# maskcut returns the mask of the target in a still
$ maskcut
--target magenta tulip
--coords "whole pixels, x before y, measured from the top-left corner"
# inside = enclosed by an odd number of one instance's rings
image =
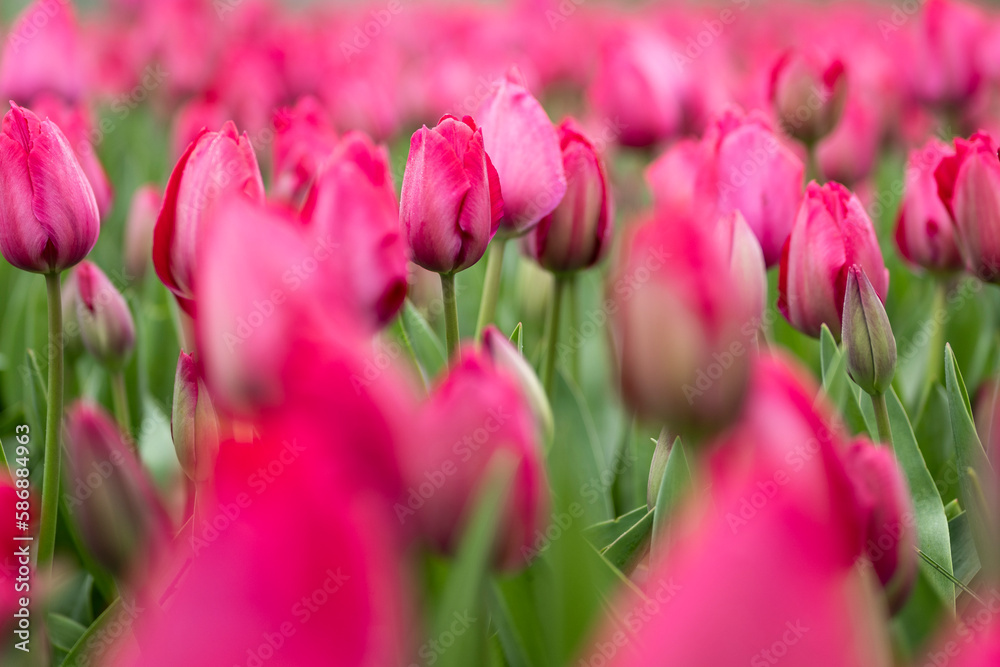
[[[717,222],[715,234],[723,253],[724,259],[728,260],[730,272],[735,283],[743,295],[743,301],[755,316],[763,318],[767,303],[768,287],[766,267],[760,244],[741,213],[737,210],[729,213]]]
[[[663,212],[685,215],[694,210],[697,178],[699,171],[706,160],[702,142],[690,139],[683,139],[671,145],[653,162],[646,168],[645,179],[651,193],[655,207]]]
[[[771,76],[770,99],[780,126],[787,134],[810,146],[829,134],[839,122],[847,96],[847,83],[844,64],[840,59],[827,57],[812,51],[803,52],[791,50],[785,53],[774,66]]]
[[[129,209],[125,227],[123,255],[127,280],[139,282],[143,281],[151,262],[155,224],[163,202],[162,193],[156,185],[145,185],[136,190]]]
[[[22,12],[4,35],[4,46],[0,61],[0,98],[14,100],[21,104],[32,104],[38,96],[47,93],[55,95],[68,102],[76,102],[82,98],[88,85],[86,64],[87,55],[76,19],[72,1],[36,0]]]
[[[76,308],[76,321],[80,328],[81,339],[87,351],[103,365],[114,370],[119,370],[127,361],[135,347],[135,324],[127,303],[116,287],[96,265],[88,261],[83,261],[75,269],[73,287],[77,291]]]
[[[955,154],[948,146],[936,138],[932,138],[921,148],[910,152],[906,169],[906,185],[900,209],[895,235],[896,242],[902,256],[911,263],[930,271],[945,272],[959,270],[964,267],[958,243],[957,234],[950,211],[939,196],[935,172],[942,159]]]
[[[295,204],[301,201],[324,164],[332,155],[339,139],[330,123],[325,111],[314,97],[304,97],[292,108],[282,109],[276,112],[274,120],[275,134],[272,146],[272,162],[273,166],[272,185],[273,195],[278,199]]]
[[[984,38],[987,26],[986,17],[974,4],[955,0],[928,0],[909,29],[913,47],[906,52],[909,92],[920,101],[944,108],[953,108],[969,101],[979,88],[983,80],[983,73],[977,56]]]
[[[171,434],[181,468],[193,482],[204,482],[212,478],[219,445],[219,430],[218,419],[209,393],[200,377],[200,372],[193,358],[182,350],[179,356],[175,377],[171,421]]]

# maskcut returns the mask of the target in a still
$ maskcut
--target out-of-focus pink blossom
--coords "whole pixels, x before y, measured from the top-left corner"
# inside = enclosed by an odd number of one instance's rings
[[[84,52],[72,2],[45,0],[36,0],[21,13],[4,37],[4,46],[0,61],[0,98],[13,100],[23,105],[31,105],[41,94],[50,93],[67,102],[73,103],[83,99],[88,83],[85,67]]]
[[[294,107],[279,109],[274,116],[275,133],[272,148],[272,197],[295,204],[301,201],[324,164],[333,153],[337,143],[337,134],[331,126],[325,111],[314,97],[303,97]]]
[[[985,19],[980,10],[973,5],[959,0],[928,0],[910,29],[911,48],[906,54],[910,93],[919,101],[941,107],[955,107],[969,100],[981,85],[982,77],[977,57],[986,26]]]
[[[685,139],[672,144],[654,161],[646,168],[645,179],[651,192],[655,207],[668,213],[685,214],[694,209],[695,203],[697,176],[705,159],[702,142],[696,140]]]
[[[825,178],[850,185],[859,182],[868,176],[874,168],[882,145],[883,133],[882,119],[877,106],[879,102],[864,95],[855,94],[853,88],[846,100],[841,119],[831,133],[821,140],[817,147],[817,158],[820,170]]]
[[[127,303],[116,287],[96,265],[85,260],[74,269],[73,288],[77,291],[76,308],[76,320],[80,328],[80,337],[87,350],[102,364],[114,370],[120,369],[127,361],[135,346],[135,324]]]
[[[126,279],[142,282],[151,263],[154,231],[157,218],[162,205],[162,193],[156,185],[146,185],[137,189],[133,196],[126,222],[123,253],[125,263]]]
[[[770,99],[779,124],[786,133],[808,145],[812,145],[830,133],[839,122],[847,96],[847,77],[844,64],[839,58],[831,58],[812,51],[789,50],[774,65],[771,76]]]
[[[717,224],[715,234],[723,253],[723,257],[728,260],[729,268],[735,283],[743,295],[743,299],[752,314],[759,318],[763,318],[767,300],[768,286],[766,268],[762,251],[759,243],[743,216],[737,209],[720,218]]]

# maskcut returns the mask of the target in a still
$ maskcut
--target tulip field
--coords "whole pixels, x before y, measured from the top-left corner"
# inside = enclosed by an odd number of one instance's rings
[[[1,667],[1000,667],[1000,8],[967,0],[630,2],[619,0],[361,0],[7,0],[0,7],[0,621]]]

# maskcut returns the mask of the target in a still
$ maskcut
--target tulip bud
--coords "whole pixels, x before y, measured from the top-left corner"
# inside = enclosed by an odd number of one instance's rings
[[[337,134],[331,126],[325,111],[314,97],[303,97],[293,108],[277,110],[274,117],[275,135],[272,147],[272,161],[273,165],[272,186],[273,194],[277,199],[296,204],[300,203],[323,166],[335,150],[338,141]]]
[[[482,102],[476,116],[480,121],[486,151],[498,174],[503,200],[503,213],[498,234],[504,237],[519,236],[530,230],[545,216],[552,212],[562,199],[566,190],[566,182],[559,139],[544,109],[525,87],[518,72],[514,70],[501,80],[494,91]]]
[[[435,128],[429,129],[425,126],[413,134],[401,192],[400,220],[416,263],[426,269],[440,273],[451,273],[469,268],[481,258],[498,228],[503,205],[498,175],[484,149],[482,131],[468,115],[461,119],[446,114]]]
[[[211,478],[219,446],[219,429],[217,416],[209,393],[201,379],[194,359],[182,350],[179,356],[174,385],[171,431],[178,459],[186,475],[194,482],[204,482]]]
[[[155,224],[162,205],[162,195],[158,187],[153,185],[146,185],[136,190],[132,200],[126,224],[124,239],[124,252],[125,268],[129,279],[141,283],[151,262]]]
[[[705,153],[701,142],[690,139],[682,139],[672,144],[653,162],[646,169],[645,178],[657,210],[682,215],[692,211],[695,204],[695,189],[698,172],[705,160]]]
[[[913,46],[905,54],[908,64],[904,72],[909,74],[908,91],[916,100],[942,108],[958,108],[967,103],[979,89],[984,79],[982,64],[978,62],[978,53],[990,23],[981,10],[972,3],[952,0],[928,0],[909,28]]]
[[[1000,162],[995,141],[985,132],[978,132],[969,139],[955,138],[955,155],[946,155],[940,161],[934,172],[940,198],[951,215],[958,231],[959,246],[964,257],[966,268],[982,280],[1000,284]]]
[[[71,103],[82,98],[87,87],[86,64],[88,60],[75,15],[72,2],[51,2],[47,0],[37,0],[24,10],[5,34],[3,52],[0,56],[0,98],[13,100],[21,104],[32,104],[39,95],[49,93]]]
[[[872,223],[857,197],[842,185],[832,182],[821,186],[812,181],[808,186],[790,235],[783,250],[779,272],[779,291],[778,308],[793,327],[809,336],[818,337],[823,323],[829,327],[835,338],[840,339],[848,267],[857,264],[864,270],[879,298],[884,299],[888,289],[889,274],[885,266]]]
[[[113,370],[119,370],[130,356],[135,344],[135,331],[134,322],[125,299],[101,270],[91,262],[84,261],[74,271],[78,296],[76,303],[78,321],[82,341],[88,352],[103,365]]]
[[[67,411],[64,437],[66,456],[64,493],[68,496],[68,505],[78,524],[84,543],[96,560],[116,577],[128,577],[146,572],[151,560],[169,541],[169,521],[149,479],[113,422],[100,407],[79,401]]]
[[[895,237],[897,245],[903,257],[913,264],[931,271],[955,271],[963,268],[963,262],[958,245],[957,234],[951,214],[939,196],[935,172],[943,158],[955,155],[953,150],[938,139],[932,138],[921,148],[910,152],[906,168],[906,186],[900,208]]]
[[[557,273],[571,272],[591,267],[601,259],[609,247],[612,235],[613,209],[610,190],[604,165],[594,146],[574,119],[568,117],[558,128],[564,169],[567,183],[566,193],[557,207],[540,221],[538,225],[524,237],[524,251],[547,270]]]
[[[843,338],[846,350],[846,363],[848,374],[854,382],[871,395],[880,395],[890,387],[895,370],[897,353],[895,340],[883,304],[861,267],[854,265],[848,270],[845,300],[843,308]]]
[[[724,258],[728,259],[730,272],[735,283],[743,294],[743,299],[755,317],[762,318],[767,304],[768,282],[763,253],[755,235],[740,212],[736,210],[723,217],[718,223],[715,234],[722,250]]]
[[[814,144],[833,130],[840,118],[846,101],[847,85],[843,61],[837,59],[823,58],[819,54],[788,51],[780,58],[772,71],[771,78],[770,99],[781,126],[787,134],[809,146]]]
[[[176,297],[179,305],[189,314],[194,314],[194,285],[196,249],[208,209],[225,195],[239,192],[252,201],[263,201],[264,189],[254,150],[246,134],[238,135],[235,125],[230,121],[218,132],[203,131],[188,147],[177,163],[170,177],[164,194],[163,205],[154,229],[153,262],[157,275],[163,283]]]
[[[531,407],[540,431],[550,441],[554,433],[554,419],[550,403],[539,379],[532,367],[506,336],[501,333],[495,326],[491,325],[483,331],[483,346],[486,353],[498,367],[512,373],[519,383],[523,393]]]
[[[901,609],[913,588],[917,577],[918,563],[916,549],[917,543],[912,502],[908,487],[891,449],[874,445],[869,440],[861,439],[851,444],[846,453],[845,464],[853,482],[858,503],[868,516],[865,532],[865,552],[886,592],[891,613],[897,613]]]
[[[49,120],[42,121],[30,111],[12,103],[12,109],[5,115],[0,133],[0,253],[15,267],[35,273],[58,273],[79,263],[90,251],[96,243],[100,227],[98,209],[93,190],[65,137],[58,127]]]

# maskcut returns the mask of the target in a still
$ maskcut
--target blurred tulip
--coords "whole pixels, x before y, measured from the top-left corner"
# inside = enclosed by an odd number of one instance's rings
[[[966,269],[986,282],[1000,282],[1000,162],[995,141],[988,135],[979,131],[968,140],[955,138],[955,154],[942,157],[934,172],[940,198],[956,223],[959,247],[964,257]]]
[[[954,108],[968,101],[980,86],[982,75],[977,62],[978,51],[986,28],[985,18],[975,5],[957,0],[927,0],[913,25],[910,34],[913,40],[912,48],[907,54],[907,69],[911,94],[920,101],[945,108]]]
[[[163,205],[155,226],[153,246],[153,264],[159,278],[174,295],[182,309],[190,315],[194,315],[195,258],[205,218],[210,208],[225,195],[238,192],[254,203],[263,201],[264,189],[255,153],[245,132],[241,137],[232,122],[227,122],[219,132],[204,131],[188,147],[175,166],[164,193]]]
[[[883,144],[883,122],[879,110],[880,100],[873,100],[862,94],[858,94],[853,91],[847,97],[841,119],[834,129],[816,147],[819,168],[825,178],[850,185],[861,181],[869,176],[877,163]]]
[[[760,243],[768,267],[779,262],[782,247],[789,235],[802,195],[803,164],[799,158],[780,142],[759,113],[744,115],[739,110],[727,110],[710,126],[703,141],[704,159],[696,181],[695,202],[709,219],[720,217],[739,209]]]
[[[571,272],[590,268],[603,258],[609,247],[613,236],[614,213],[611,192],[604,164],[590,139],[585,135],[581,126],[573,118],[566,118],[558,128],[567,187],[565,195],[557,207],[524,237],[523,246],[527,254],[548,270],[555,273]]]
[[[890,388],[895,371],[897,354],[895,339],[883,305],[863,269],[858,264],[848,267],[848,273],[842,317],[842,332],[845,348],[847,372],[853,381],[870,395],[881,395]]]
[[[828,183],[822,186],[812,182],[807,186],[805,196],[782,255],[779,273],[779,291],[778,308],[793,327],[809,336],[819,337],[822,323],[828,326],[836,339],[840,339],[843,309],[849,268],[856,264],[864,271],[880,300],[884,301],[888,289],[889,275],[884,263],[872,223],[857,197],[839,183]]]
[[[407,288],[407,250],[399,225],[399,212],[386,149],[373,143],[370,138],[360,132],[352,132],[343,137],[330,160],[309,191],[301,214],[313,237],[326,246],[339,270],[347,292],[353,295],[362,318],[374,326],[383,326],[394,318],[405,300]]]
[[[209,393],[200,377],[196,363],[192,357],[181,350],[178,361],[174,384],[171,423],[171,434],[179,462],[186,475],[195,483],[204,483],[212,477],[219,446],[219,428],[218,419]]]
[[[65,425],[65,491],[67,504],[79,527],[81,536],[89,551],[99,563],[118,578],[140,581],[164,550],[172,535],[168,519],[151,482],[130,448],[125,443],[119,430],[99,406],[78,402],[67,410]]]
[[[715,234],[723,253],[723,257],[729,261],[729,269],[735,283],[743,294],[743,301],[754,316],[762,319],[767,305],[768,285],[766,268],[762,251],[759,243],[740,211],[734,210],[719,220],[717,224]]]
[[[519,236],[530,230],[544,217],[553,211],[563,198],[567,188],[559,138],[545,110],[524,86],[516,70],[509,73],[482,102],[475,117],[479,119],[486,151],[498,174],[503,202],[503,213],[498,234],[504,237]]]
[[[215,95],[209,95],[204,97],[192,99],[179,108],[176,112],[173,119],[171,136],[171,155],[180,158],[185,152],[190,144],[194,143],[206,129],[223,127],[232,117],[231,113]]]
[[[931,271],[945,272],[959,270],[963,267],[956,231],[950,212],[939,196],[935,172],[942,159],[955,154],[951,148],[936,138],[931,138],[922,148],[910,151],[906,169],[906,186],[901,204],[895,235],[896,243],[903,257],[913,264]]]
[[[88,352],[106,367],[112,370],[120,370],[130,357],[135,345],[135,325],[127,303],[119,291],[96,265],[88,261],[83,261],[74,269],[75,285],[78,295],[76,302],[77,316],[82,341]]]
[[[128,279],[142,284],[151,262],[155,224],[162,205],[162,193],[158,187],[150,184],[138,188],[134,193],[126,221],[124,237],[124,263]]]
[[[40,94],[50,93],[68,102],[76,102],[82,98],[87,87],[86,54],[74,13],[73,3],[68,1],[36,0],[19,15],[4,38],[4,46],[0,61],[0,98],[13,100],[23,105],[31,105]]]
[[[0,629],[6,629],[9,622],[12,626],[13,615],[19,606],[20,596],[15,588],[15,578],[29,572],[28,564],[19,562],[18,556],[14,553],[15,549],[9,549],[0,558]],[[11,517],[17,516],[17,501],[30,499],[30,493],[27,488],[17,489],[13,481],[8,478],[6,472],[0,473],[0,510]],[[15,521],[7,521],[0,525],[0,540],[7,545],[16,545],[18,536]]]
[[[402,184],[400,220],[415,262],[426,269],[445,274],[467,269],[479,261],[498,228],[503,209],[503,202],[498,175],[484,149],[482,131],[468,115],[461,119],[446,114],[434,128],[423,127],[412,135],[409,154]]]
[[[314,97],[303,97],[294,107],[277,110],[274,117],[275,134],[272,146],[272,195],[280,200],[295,204],[300,203],[325,162],[334,152],[338,138],[328,119],[326,112]]]
[[[49,120],[41,121],[34,113],[12,103],[12,109],[4,116],[0,141],[0,251],[11,264],[22,270],[38,273],[58,273],[80,262],[96,244],[100,228],[98,209],[93,190],[65,137],[58,127]]]
[[[512,376],[498,370],[490,359],[471,348],[462,351],[460,361],[436,388],[422,409],[418,429],[420,441],[407,451],[404,469],[409,487],[407,502],[395,505],[399,521],[415,518],[429,541],[447,553],[454,553],[475,507],[492,462],[502,453],[511,454],[518,465],[497,527],[494,557],[497,566],[509,570],[523,566],[530,558],[539,535],[545,531],[549,504],[548,489],[539,436],[529,404]]]
[[[704,160],[702,142],[685,139],[671,145],[653,162],[646,168],[645,179],[651,192],[654,204],[657,209],[668,213],[673,212],[682,215],[693,210],[695,203],[697,177]]]
[[[676,220],[655,219],[640,226],[624,244],[622,257],[609,277],[611,333],[625,399],[640,417],[660,421],[676,432],[709,432],[723,428],[740,413],[753,360],[749,342],[759,326],[752,309],[759,304],[748,303],[743,292],[732,276],[728,261],[709,231],[681,217]]]
[[[512,373],[517,380],[534,413],[538,427],[547,440],[550,440],[554,432],[554,418],[551,406],[540,380],[531,365],[508,338],[494,326],[490,325],[483,332],[483,347],[486,354],[497,367]]]
[[[815,52],[790,50],[783,55],[774,66],[771,77],[770,99],[780,126],[788,134],[808,146],[812,146],[832,131],[840,119],[847,96],[847,84],[844,64],[840,59],[825,57]]]

